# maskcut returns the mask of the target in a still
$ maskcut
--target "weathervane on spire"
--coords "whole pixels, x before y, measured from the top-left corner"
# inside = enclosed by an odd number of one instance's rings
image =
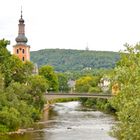
[[[22,15],[23,11],[22,10],[22,5],[21,8],[21,19],[23,16]]]

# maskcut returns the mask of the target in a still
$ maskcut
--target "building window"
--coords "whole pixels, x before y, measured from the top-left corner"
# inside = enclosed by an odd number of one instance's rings
[[[23,56],[22,60],[24,61],[25,59]]]
[[[17,53],[18,55],[19,51],[17,48]]]
[[[23,55],[25,52],[24,48],[22,51]]]

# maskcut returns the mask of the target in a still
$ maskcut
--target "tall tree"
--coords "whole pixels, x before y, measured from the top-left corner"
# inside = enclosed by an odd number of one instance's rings
[[[8,51],[6,47],[7,47],[8,44],[9,46],[9,41],[4,39],[3,39],[1,40],[0,41],[0,63],[2,64],[4,61],[5,60],[10,56],[10,52]]]
[[[123,54],[122,52],[121,59],[115,69],[113,79],[112,85],[117,83],[119,87],[119,92],[118,90],[117,94],[111,101],[112,106],[117,110],[117,115],[119,120],[119,124],[116,127],[115,131],[114,131],[116,136],[120,139],[129,140],[127,139],[135,140],[139,140],[140,138],[140,113],[140,49],[139,51],[140,46],[139,44],[133,47],[133,46],[126,45],[126,49]]]
[[[100,91],[98,86],[99,78],[98,78],[95,76],[96,77],[92,76],[85,76],[83,77],[82,77],[77,80],[76,79],[76,83],[75,87],[77,92],[88,92],[92,89],[91,88],[95,87],[99,89],[97,91],[99,92]]]
[[[49,91],[58,91],[58,87],[59,87],[57,74],[55,73],[53,67],[48,65],[49,66],[42,66],[39,70],[39,74],[45,77],[45,78],[49,84],[48,92]]]
[[[10,54],[6,48],[8,43],[6,40],[0,40],[0,133],[3,132],[14,131],[20,129],[18,128],[30,127],[30,126],[35,120],[39,119],[41,113],[44,106],[44,94],[47,89],[47,85],[46,80],[44,77],[37,75],[32,75],[33,65],[31,62],[27,62],[23,63],[19,58],[15,56]]]
[[[60,92],[67,91],[69,90],[68,83],[68,79],[66,75],[62,73],[58,73],[57,75],[58,75],[59,89]]]
[[[29,94],[33,95],[32,96],[32,97],[31,101],[34,106],[38,108],[36,109],[42,110],[44,105],[45,99],[43,97],[48,88],[48,83],[47,83],[45,78],[43,76],[37,75],[31,75],[33,76],[29,77],[27,84],[30,88],[29,90]]]

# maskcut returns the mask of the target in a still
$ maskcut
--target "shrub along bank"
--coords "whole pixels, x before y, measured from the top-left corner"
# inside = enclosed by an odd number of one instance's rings
[[[92,109],[100,110],[104,112],[111,113],[115,113],[116,110],[112,107],[108,99],[96,98],[80,98],[80,100],[81,104],[87,107],[94,108]]]

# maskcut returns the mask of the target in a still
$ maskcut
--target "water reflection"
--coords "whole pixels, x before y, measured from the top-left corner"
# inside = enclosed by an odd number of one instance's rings
[[[14,136],[4,140],[95,140],[112,140],[115,138],[109,137],[108,132],[111,128],[113,124],[114,120],[111,116],[98,111],[96,111],[82,107],[79,102],[68,102],[66,103],[58,103],[52,106],[52,107],[49,112],[50,113],[46,112],[45,111],[43,120],[36,126],[36,130],[32,132],[28,132],[28,133],[22,136]]]

